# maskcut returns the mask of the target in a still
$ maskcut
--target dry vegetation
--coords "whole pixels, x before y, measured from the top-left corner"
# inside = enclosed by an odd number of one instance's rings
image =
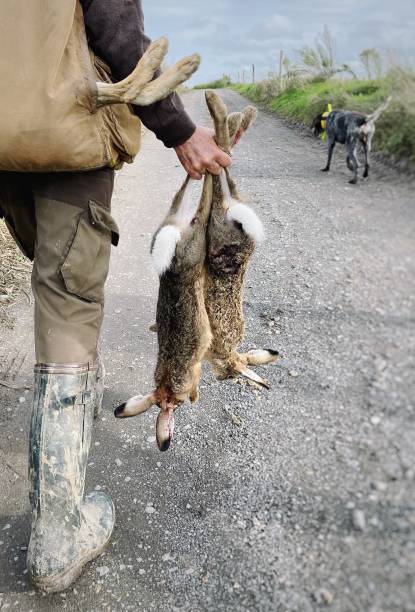
[[[11,305],[24,299],[30,301],[30,281],[31,263],[20,253],[3,221],[0,221],[0,328],[3,326],[12,327],[13,319],[10,314],[9,309]]]

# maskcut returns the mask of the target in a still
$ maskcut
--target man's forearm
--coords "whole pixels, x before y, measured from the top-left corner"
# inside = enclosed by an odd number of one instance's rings
[[[149,38],[145,35],[143,14],[140,0],[80,0],[83,8],[86,28],[89,44],[92,50],[109,65],[115,80],[121,80],[130,74],[150,43]],[[140,118],[145,126],[151,130],[167,147],[174,147],[181,144],[190,138],[195,130],[195,126],[186,112],[178,95],[173,93],[168,98],[146,107],[134,107],[135,112]]]

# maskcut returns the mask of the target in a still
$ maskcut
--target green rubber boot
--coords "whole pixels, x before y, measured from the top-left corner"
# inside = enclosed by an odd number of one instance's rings
[[[114,506],[110,498],[102,492],[95,491],[83,498],[86,468],[90,444],[95,402],[96,366],[86,365],[59,365],[38,364],[35,369],[35,392],[30,434],[29,463],[30,498],[32,509],[32,528],[27,558],[29,577],[34,586],[46,592],[55,592],[64,590],[79,576],[85,564],[103,552],[111,537],[115,520]]]

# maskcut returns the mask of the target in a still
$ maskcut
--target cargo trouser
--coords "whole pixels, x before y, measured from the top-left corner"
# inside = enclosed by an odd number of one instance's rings
[[[32,286],[35,302],[35,340],[36,362],[40,364],[78,364],[95,363],[97,359],[97,347],[103,315],[104,299],[104,286],[108,273],[111,245],[118,243],[118,228],[111,216],[110,209],[114,175],[112,170],[102,169],[98,171],[60,175],[41,175],[14,173],[0,173],[0,212],[15,240],[24,254],[34,261],[32,277]]]

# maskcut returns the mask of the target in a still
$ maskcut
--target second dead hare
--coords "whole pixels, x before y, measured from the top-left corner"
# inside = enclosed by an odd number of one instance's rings
[[[132,397],[115,410],[115,417],[123,418],[142,414],[155,404],[160,408],[156,428],[157,443],[162,452],[169,448],[174,432],[174,411],[186,400],[197,402],[202,360],[208,360],[218,380],[242,376],[266,388],[267,382],[247,366],[269,364],[277,359],[279,353],[274,350],[257,349],[238,354],[237,347],[244,337],[244,319],[242,305],[243,283],[248,264],[256,244],[264,239],[263,225],[254,211],[242,201],[234,181],[227,170],[222,170],[218,177],[206,173],[200,202],[195,202],[190,193],[191,180],[188,176],[174,199],[169,212],[154,236],[151,249],[153,261],[160,278],[155,331],[158,335],[158,357],[154,376],[156,388],[149,394]],[[229,153],[255,119],[258,111],[250,105],[239,112],[229,114],[221,98],[212,91],[206,91],[206,101],[214,123],[217,144]]]

